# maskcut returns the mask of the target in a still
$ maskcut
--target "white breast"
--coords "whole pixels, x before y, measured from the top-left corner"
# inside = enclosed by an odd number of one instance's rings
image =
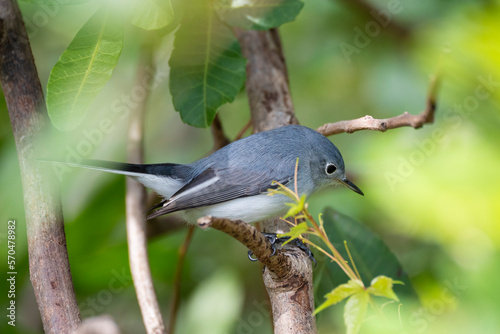
[[[197,219],[208,215],[216,217],[227,218],[233,220],[241,220],[248,223],[252,223],[266,219],[282,216],[288,211],[289,207],[284,204],[291,201],[288,197],[281,195],[268,196],[264,194],[254,196],[239,198],[214,205],[191,209],[186,210],[181,213],[188,223],[196,223]]]

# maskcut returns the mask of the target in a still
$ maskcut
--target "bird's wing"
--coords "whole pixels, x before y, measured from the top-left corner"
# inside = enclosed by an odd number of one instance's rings
[[[204,206],[212,205],[243,197],[252,196],[267,192],[268,189],[277,188],[273,181],[277,181],[282,184],[286,184],[293,179],[293,170],[287,175],[278,180],[271,179],[260,172],[253,172],[231,169],[216,170],[208,168],[175,193],[171,198],[164,200],[161,204],[162,207],[149,215],[146,219],[151,219],[172,212]]]

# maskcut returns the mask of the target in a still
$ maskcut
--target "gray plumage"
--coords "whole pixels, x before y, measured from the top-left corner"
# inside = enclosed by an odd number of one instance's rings
[[[236,141],[224,147],[207,157],[188,165],[170,164],[138,165],[92,160],[85,161],[81,164],[68,164],[75,166],[94,169],[130,176],[166,198],[156,206],[157,210],[148,215],[148,219],[180,210],[188,222],[194,223],[200,217],[207,215],[243,220],[250,223],[283,215],[289,208],[284,204],[291,201],[288,197],[281,195],[267,196],[268,189],[277,187],[271,182],[277,181],[293,189],[293,183],[296,159],[299,158],[297,178],[298,192],[307,196],[322,188],[340,183],[361,194],[361,190],[346,178],[343,158],[337,148],[328,139],[317,132],[304,126],[292,125],[258,133]]]

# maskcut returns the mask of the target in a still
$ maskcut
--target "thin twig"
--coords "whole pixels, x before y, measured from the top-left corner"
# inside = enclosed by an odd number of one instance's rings
[[[250,119],[240,130],[236,136],[235,135],[234,141],[241,139],[245,133],[252,125],[252,121]]]
[[[369,130],[385,132],[386,130],[402,127],[412,127],[416,129],[421,128],[424,124],[433,123],[436,109],[436,92],[438,84],[438,80],[435,76],[431,81],[430,88],[425,110],[417,115],[413,115],[407,112],[405,112],[398,116],[386,119],[375,119],[371,116],[368,115],[354,120],[348,120],[325,124],[318,128],[317,131],[325,136],[335,135],[341,133],[351,133],[362,130]]]
[[[279,277],[285,276],[291,270],[291,265],[289,257],[279,250],[273,255],[274,252],[271,244],[264,235],[253,226],[242,221],[235,221],[228,219],[207,216],[198,219],[198,226],[203,229],[211,227],[223,232],[236,239],[250,250],[251,250],[258,260]]]
[[[381,14],[381,10],[372,5],[369,1],[363,0],[343,0],[348,6],[355,7],[356,10],[367,19],[377,22],[381,20],[385,20],[385,22],[380,22],[384,29],[390,32],[395,36],[403,40],[410,35],[410,29],[394,20],[394,14],[386,11],[390,17],[384,17]]]
[[[144,324],[148,334],[166,333],[155,291],[151,274],[147,250],[147,240],[146,225],[144,217],[145,206],[147,197],[145,188],[135,180],[127,179],[126,207],[127,233],[130,266],[138,301],[141,311]],[[128,158],[129,162],[139,164],[143,163],[143,152],[144,122],[147,100],[146,96],[134,111],[130,115],[130,120],[128,134]],[[139,65],[139,71],[137,75],[138,82],[142,82],[143,77],[146,75],[145,69],[151,65],[152,60],[151,49],[147,47]]]
[[[213,151],[215,151],[225,146],[230,143],[230,141],[226,136],[223,130],[223,127],[218,114],[217,113],[211,125],[211,130],[214,143]]]
[[[174,213],[167,215],[163,216],[150,220],[146,221],[146,228],[147,236],[148,240],[152,240],[160,237],[180,230],[185,228],[186,224],[184,220]]]
[[[183,243],[180,247],[178,253],[178,258],[174,276],[174,295],[172,301],[172,305],[170,315],[169,329],[168,334],[174,334],[177,315],[178,310],[180,302],[180,294],[182,278],[183,267],[186,253],[189,247],[193,234],[195,230],[195,225],[189,225],[187,233],[185,239]]]

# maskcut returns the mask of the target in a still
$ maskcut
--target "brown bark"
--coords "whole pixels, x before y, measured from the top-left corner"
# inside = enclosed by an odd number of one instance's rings
[[[254,131],[259,132],[291,124],[299,124],[295,116],[288,83],[288,76],[278,31],[274,29],[268,31],[236,31],[244,56],[248,59],[246,88],[251,110]],[[280,269],[267,266],[264,272],[264,282],[271,301],[273,316],[274,333],[316,333],[316,322],[312,314],[314,307],[312,276],[312,268],[309,258],[304,252],[293,246],[288,246],[283,253],[288,259]],[[288,231],[290,225],[278,219],[262,222],[264,232],[281,233]],[[287,271],[283,276],[282,270]]]
[[[43,147],[40,145],[42,132],[47,128],[48,121],[42,91],[27,35],[18,6],[16,1],[0,0],[0,78],[9,113],[18,154],[23,188],[28,243],[30,275],[44,328],[46,333],[70,333],[76,330],[79,320],[79,312],[72,281],[66,245],[61,205],[57,181],[53,175],[45,171],[37,161],[37,155]]]
[[[254,130],[256,132],[268,130],[282,126],[292,124],[299,124],[295,116],[288,83],[288,76],[279,35],[277,29],[273,29],[268,31],[247,31],[235,30],[238,38],[241,44],[243,54],[248,60],[246,71],[247,71],[246,89],[247,91]]]

